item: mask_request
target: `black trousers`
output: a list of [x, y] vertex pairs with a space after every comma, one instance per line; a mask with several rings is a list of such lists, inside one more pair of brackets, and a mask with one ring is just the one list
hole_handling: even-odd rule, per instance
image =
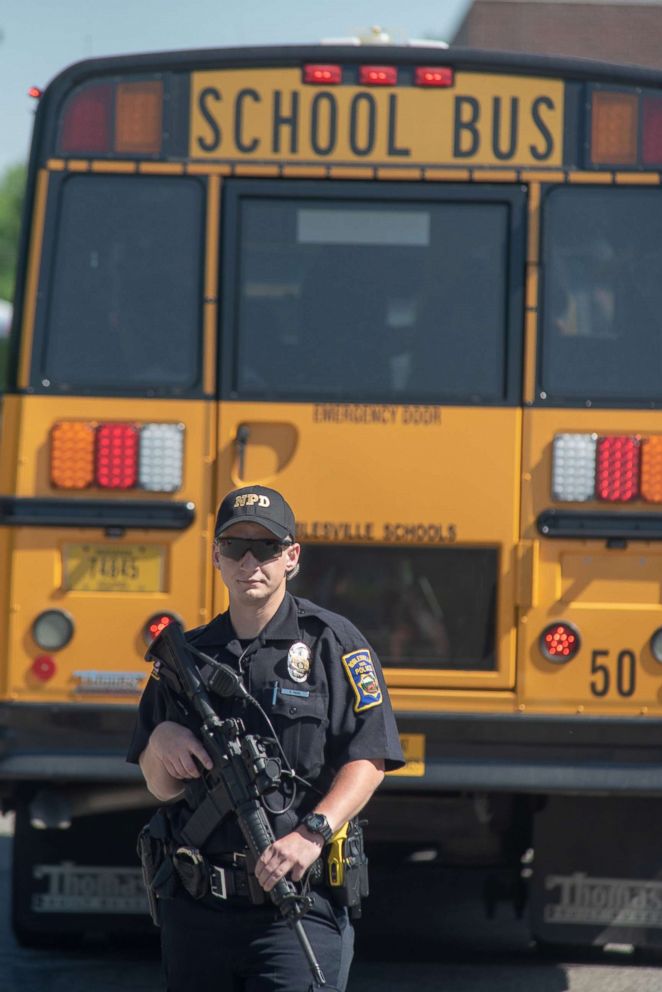
[[[243, 902], [216, 909], [182, 894], [175, 899], [160, 899], [162, 964], [167, 992], [308, 992], [316, 988], [307, 960], [295, 934], [273, 905], [255, 907]], [[354, 933], [346, 910], [337, 908], [319, 891], [313, 890], [314, 907], [303, 917], [303, 925], [326, 980], [325, 992], [345, 992], [353, 953]]]

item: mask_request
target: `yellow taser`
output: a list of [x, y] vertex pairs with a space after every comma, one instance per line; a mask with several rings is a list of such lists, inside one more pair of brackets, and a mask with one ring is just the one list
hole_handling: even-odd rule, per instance
[[344, 882], [345, 866], [344, 858], [345, 852], [345, 844], [348, 836], [349, 822], [346, 822], [334, 833], [329, 844], [329, 849], [327, 857], [327, 871], [329, 884], [333, 887], [338, 887], [342, 886]]

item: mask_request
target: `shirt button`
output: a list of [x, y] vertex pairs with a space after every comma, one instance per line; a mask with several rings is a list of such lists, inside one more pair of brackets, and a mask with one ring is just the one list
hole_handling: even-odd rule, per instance
[[298, 712], [298, 708], [295, 706], [291, 706], [289, 709], [289, 714], [292, 715], [296, 714]]

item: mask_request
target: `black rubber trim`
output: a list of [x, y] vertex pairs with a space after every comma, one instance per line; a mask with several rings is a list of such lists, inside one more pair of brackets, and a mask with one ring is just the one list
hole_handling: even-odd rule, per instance
[[646, 541], [662, 540], [662, 514], [654, 513], [608, 512], [596, 511], [592, 512], [545, 510], [537, 517], [537, 529], [541, 535], [548, 538], [575, 539], [637, 540]]
[[113, 528], [159, 530], [185, 530], [195, 521], [195, 504], [191, 502], [173, 502], [126, 500], [120, 502], [102, 499], [77, 499], [0, 497], [0, 526], [65, 527], [88, 528]]
[[387, 776], [384, 785], [388, 790], [415, 792], [475, 791], [535, 794], [597, 794], [662, 795], [662, 719], [654, 717], [595, 717], [584, 714], [551, 716], [546, 715], [470, 713], [464, 714], [413, 712], [395, 712], [400, 734], [422, 734], [425, 739], [424, 775]]

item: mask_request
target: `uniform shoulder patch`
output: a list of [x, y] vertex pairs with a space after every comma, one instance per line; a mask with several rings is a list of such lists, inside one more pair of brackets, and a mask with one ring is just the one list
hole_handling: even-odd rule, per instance
[[342, 662], [356, 697], [354, 711], [358, 713], [381, 704], [383, 700], [382, 693], [369, 649], [363, 648], [348, 653], [342, 656]]

